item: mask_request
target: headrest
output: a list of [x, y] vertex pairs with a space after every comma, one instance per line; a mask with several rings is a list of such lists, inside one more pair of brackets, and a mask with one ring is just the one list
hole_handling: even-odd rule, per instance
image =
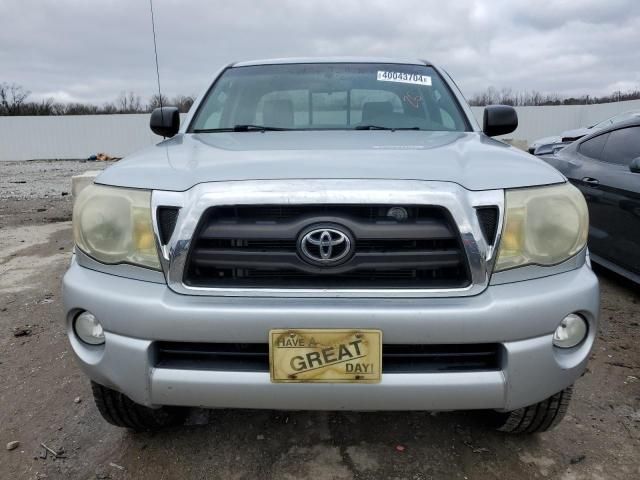
[[263, 126], [273, 127], [288, 128], [293, 126], [294, 121], [293, 106], [293, 102], [288, 99], [281, 99], [279, 100], [268, 100], [264, 102], [263, 111]]
[[393, 112], [393, 106], [391, 102], [387, 101], [381, 101], [377, 102], [364, 102], [362, 110], [362, 123], [366, 124], [371, 123], [377, 120], [379, 121], [381, 116], [382, 117], [389, 115]]

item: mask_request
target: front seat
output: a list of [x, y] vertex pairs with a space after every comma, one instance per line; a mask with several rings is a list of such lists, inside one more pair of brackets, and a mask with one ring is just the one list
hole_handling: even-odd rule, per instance
[[268, 100], [264, 102], [263, 111], [263, 125], [268, 127], [287, 128], [292, 128], [294, 123], [293, 101], [286, 99], [280, 99], [278, 100]]
[[393, 112], [393, 106], [391, 102], [387, 101], [380, 101], [376, 102], [364, 102], [362, 109], [362, 124], [374, 124], [384, 122], [385, 117], [390, 117]]

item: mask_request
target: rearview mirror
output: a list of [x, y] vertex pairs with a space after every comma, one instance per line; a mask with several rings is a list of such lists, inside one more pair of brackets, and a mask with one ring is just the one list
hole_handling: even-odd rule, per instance
[[637, 157], [632, 160], [629, 166], [630, 171], [634, 173], [640, 173], [640, 157]]
[[165, 137], [173, 137], [178, 132], [180, 124], [180, 120], [178, 108], [174, 107], [163, 107], [161, 108], [157, 108], [152, 111], [150, 119], [150, 129], [156, 134]]
[[485, 107], [483, 118], [483, 132], [489, 137], [507, 134], [513, 132], [518, 126], [518, 120], [516, 111], [513, 107], [505, 105], [492, 105]]

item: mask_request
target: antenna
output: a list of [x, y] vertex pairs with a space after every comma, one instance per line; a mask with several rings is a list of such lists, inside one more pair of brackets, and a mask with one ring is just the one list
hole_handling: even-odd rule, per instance
[[158, 58], [156, 38], [155, 25], [154, 18], [153, 5], [152, 0], [149, 0], [153, 37], [155, 57], [156, 70], [160, 108], [163, 116], [163, 104], [161, 91], [159, 69]]

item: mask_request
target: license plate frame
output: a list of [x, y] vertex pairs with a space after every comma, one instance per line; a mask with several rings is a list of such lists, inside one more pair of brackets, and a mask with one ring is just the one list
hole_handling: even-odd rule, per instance
[[269, 362], [271, 383], [377, 383], [381, 382], [382, 366], [382, 331], [375, 329], [273, 329], [269, 331]]

